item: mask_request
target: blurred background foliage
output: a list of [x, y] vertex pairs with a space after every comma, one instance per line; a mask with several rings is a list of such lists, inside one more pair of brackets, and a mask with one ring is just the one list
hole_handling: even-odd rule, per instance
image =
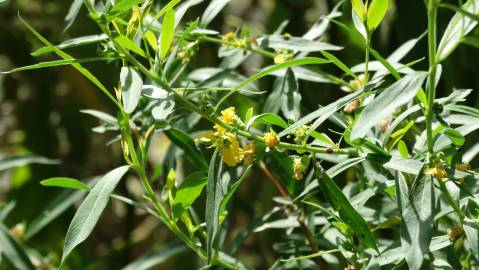
[[[39, 181], [52, 176], [66, 176], [83, 179], [104, 173], [123, 162], [118, 144], [104, 146], [111, 138], [106, 134], [94, 134], [89, 130], [97, 124], [95, 120], [78, 111], [82, 109], [91, 108], [112, 113], [112, 108], [103, 95], [80, 74], [69, 66], [0, 76], [0, 158], [25, 154], [33, 154], [61, 160], [58, 165], [31, 165], [0, 172], [0, 204], [14, 202], [15, 206], [4, 222], [17, 237], [22, 237], [22, 230], [61, 190], [39, 186]], [[69, 264], [72, 269], [119, 269], [148, 250], [159, 248], [175, 240], [154, 218], [136, 214], [135, 210], [113, 200], [90, 238], [70, 258]], [[74, 25], [63, 34], [63, 22], [71, 1], [26, 0], [5, 1], [0, 7], [0, 71], [44, 61], [56, 59], [49, 55], [36, 58], [29, 54], [42, 45], [22, 26], [17, 17], [18, 12], [54, 44], [68, 38], [99, 33], [83, 8]], [[209, 27], [224, 33], [249, 25], [253, 35], [273, 32], [283, 20], [290, 20], [285, 31], [298, 36], [306, 32], [318, 17], [328, 13], [338, 1], [334, 0], [233, 0]], [[373, 46], [385, 57], [406, 41], [422, 34], [427, 25], [423, 0], [390, 1], [389, 13], [373, 38]], [[240, 188], [233, 205], [234, 214], [230, 226], [234, 228], [243, 228], [256, 216], [270, 209], [275, 192], [260, 170], [255, 170]], [[478, 63], [479, 51], [462, 44], [447, 60], [439, 86], [438, 97], [446, 96], [455, 88], [479, 89]], [[48, 263], [57, 261], [61, 253], [65, 232], [74, 213], [73, 207], [25, 243], [40, 254], [44, 261], [36, 263], [48, 269]], [[238, 255], [247, 264], [264, 269], [275, 260], [270, 240], [280, 237], [273, 229], [250, 236]], [[320, 104], [327, 104], [343, 95], [334, 85], [309, 83], [302, 81], [300, 87], [303, 97], [304, 111], [310, 111]], [[326, 36], [328, 42], [345, 47], [335, 55], [350, 66], [363, 62], [363, 52], [346, 33], [331, 24]], [[110, 89], [118, 82], [118, 67], [110, 63], [97, 62], [85, 65]], [[195, 67], [217, 66], [220, 61], [216, 54], [217, 46], [213, 44], [202, 44], [201, 52], [193, 61]], [[196, 257], [190, 250], [170, 259], [158, 269], [193, 269]], [[152, 155], [153, 163], [162, 161], [169, 141], [160, 135], [156, 140]], [[142, 192], [134, 178], [122, 182], [118, 192], [125, 195]], [[405, 64], [428, 54], [425, 39], [406, 57]], [[72, 54], [77, 58], [94, 56], [98, 49], [93, 45], [72, 50]], [[438, 28], [441, 34], [453, 14], [447, 9], [439, 12]], [[185, 22], [201, 15], [209, 0], [188, 10]], [[340, 9], [343, 13], [341, 21], [351, 24], [350, 6], [347, 2]], [[272, 87], [273, 77], [261, 80], [260, 89], [268, 92]], [[469, 97], [467, 104], [476, 107], [479, 103], [479, 95], [475, 90]], [[240, 112], [256, 105], [254, 101], [241, 99]], [[256, 69], [243, 65], [239, 69], [240, 73], [251, 74]], [[344, 181], [354, 181], [354, 172], [349, 171], [342, 175]], [[426, 69], [427, 60], [418, 64], [418, 69]], [[0, 266], [7, 270], [13, 267], [3, 262]], [[331, 64], [331, 72], [337, 72]]]

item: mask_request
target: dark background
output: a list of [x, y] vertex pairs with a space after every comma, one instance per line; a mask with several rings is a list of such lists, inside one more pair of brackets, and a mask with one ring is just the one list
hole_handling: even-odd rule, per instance
[[[32, 165], [0, 173], [0, 202], [17, 201], [17, 206], [4, 222], [10, 227], [29, 221], [60, 190], [39, 186], [39, 180], [54, 176], [66, 176], [82, 179], [95, 175], [99, 175], [122, 163], [122, 157], [117, 144], [105, 146], [112, 134], [94, 134], [90, 130], [98, 121], [78, 112], [82, 109], [91, 108], [112, 113], [114, 109], [104, 96], [79, 73], [70, 67], [63, 67], [0, 75], [0, 156], [31, 153], [62, 160], [60, 165]], [[83, 9], [73, 26], [66, 34], [62, 34], [64, 19], [71, 1], [14, 0], [0, 7], [0, 70], [5, 70], [38, 62], [57, 59], [51, 55], [35, 58], [28, 54], [41, 45], [22, 25], [17, 17], [18, 12], [52, 43], [58, 43], [65, 39], [100, 32]], [[149, 249], [174, 241], [173, 237], [153, 219], [133, 214], [134, 210], [112, 202], [91, 237], [75, 251], [69, 260], [72, 269], [118, 269]], [[253, 34], [270, 33], [284, 20], [291, 21], [285, 30], [293, 35], [302, 35], [320, 15], [327, 14], [337, 1], [315, 0], [234, 0], [209, 27], [224, 33], [238, 28], [245, 24], [249, 25]], [[384, 56], [388, 55], [404, 42], [418, 36], [426, 30], [426, 13], [423, 1], [417, 0], [390, 1], [391, 8], [385, 20], [373, 37], [373, 46]], [[232, 228], [243, 228], [253, 216], [266, 212], [271, 207], [271, 197], [276, 195], [270, 184], [259, 171], [255, 171], [241, 187], [235, 199], [233, 210]], [[444, 63], [443, 75], [439, 84], [438, 97], [446, 96], [455, 88], [479, 88], [478, 64], [479, 50], [462, 44]], [[46, 258], [44, 263], [57, 262], [61, 253], [65, 232], [74, 213], [72, 208], [26, 243]], [[263, 269], [275, 260], [270, 244], [278, 237], [274, 230], [251, 236], [239, 254], [246, 263]], [[300, 82], [305, 112], [317, 108], [318, 104], [327, 104], [344, 94], [334, 86]], [[327, 33], [327, 42], [345, 47], [336, 56], [351, 66], [363, 61], [363, 51], [338, 27], [331, 25]], [[118, 82], [118, 68], [115, 64], [99, 63], [85, 65], [110, 89]], [[197, 67], [218, 65], [219, 60], [216, 55], [217, 47], [212, 45], [202, 45], [201, 52], [192, 63]], [[195, 254], [185, 252], [169, 261], [158, 269], [194, 269]], [[426, 38], [402, 61], [406, 63], [427, 55]], [[76, 58], [95, 56], [97, 49], [95, 45], [69, 50]], [[452, 14], [449, 10], [440, 10], [438, 25], [440, 37]], [[209, 0], [188, 10], [186, 18], [193, 19], [200, 16]], [[351, 25], [350, 6], [347, 2], [341, 8], [343, 15], [340, 20]], [[136, 186], [126, 188], [131, 181], [123, 181], [118, 190], [122, 194], [134, 193]], [[467, 104], [478, 107], [479, 99], [478, 92], [472, 91]], [[261, 81], [260, 88], [271, 89], [272, 78]], [[417, 65], [417, 69], [426, 69], [427, 59]], [[476, 141], [473, 135], [469, 141], [469, 145]]]

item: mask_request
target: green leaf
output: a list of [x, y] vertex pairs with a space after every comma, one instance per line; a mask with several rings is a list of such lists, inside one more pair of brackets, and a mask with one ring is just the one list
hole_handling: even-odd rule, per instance
[[398, 147], [399, 152], [402, 158], [407, 159], [409, 158], [409, 153], [406, 143], [402, 140], [400, 140], [397, 147]]
[[[50, 49], [63, 59], [67, 60], [74, 59], [73, 57], [53, 45], [36, 31], [30, 24], [28, 24], [20, 15], [19, 18], [23, 25], [32, 33], [44, 44]], [[101, 90], [115, 105], [120, 106], [116, 100], [109, 92], [103, 84], [90, 72], [78, 63], [74, 63], [71, 65], [81, 73]]]
[[93, 116], [106, 123], [110, 124], [114, 126], [118, 126], [118, 122], [116, 118], [106, 113], [100, 111], [89, 109], [85, 109], [87, 110], [80, 110], [81, 113], [87, 114]]
[[64, 264], [68, 256], [74, 248], [84, 241], [90, 234], [94, 228], [107, 204], [109, 200], [111, 192], [113, 191], [121, 179], [128, 170], [130, 166], [122, 166], [111, 171], [102, 177], [91, 190], [76, 212], [70, 224], [65, 238], [65, 242], [60, 267]]
[[388, 1], [390, 0], [372, 0], [368, 7], [367, 16], [367, 24], [369, 31], [372, 31], [377, 28], [383, 19], [388, 9]]
[[64, 190], [57, 195], [51, 200], [39, 211], [37, 215], [32, 218], [28, 224], [25, 234], [24, 239], [30, 239], [43, 229], [55, 219], [65, 212], [84, 196], [85, 192], [84, 190], [69, 190]]
[[286, 122], [279, 116], [275, 114], [271, 113], [266, 113], [254, 116], [247, 122], [246, 127], [247, 131], [254, 124], [275, 125], [283, 128], [287, 128], [288, 126]]
[[252, 117], [253, 117], [254, 113], [254, 107], [250, 107], [247, 111], [245, 115], [245, 116], [244, 120], [247, 124]]
[[458, 131], [454, 129], [449, 128], [444, 131], [444, 135], [446, 135], [456, 147], [460, 147], [464, 144], [465, 140], [464, 136]]
[[208, 165], [204, 157], [197, 147], [194, 142], [188, 134], [181, 130], [172, 128], [165, 131], [165, 133], [171, 141], [185, 151], [186, 155], [185, 155], [188, 160], [199, 169], [205, 172], [208, 171]]
[[53, 178], [49, 178], [41, 181], [40, 184], [44, 186], [55, 187], [59, 187], [75, 189], [90, 190], [90, 187], [84, 183], [76, 179], [63, 177], [55, 177]]
[[23, 166], [31, 164], [45, 164], [49, 165], [58, 164], [61, 162], [58, 160], [54, 160], [39, 156], [10, 156], [0, 160], [0, 172], [9, 169]]
[[65, 18], [64, 27], [64, 31], [63, 29], [64, 34], [71, 26], [75, 20], [82, 6], [83, 2], [83, 0], [74, 0], [70, 6], [69, 10]]
[[331, 205], [338, 213], [343, 222], [348, 225], [353, 232], [363, 244], [378, 251], [375, 239], [368, 225], [361, 215], [354, 209], [349, 201], [341, 190], [336, 184], [323, 170], [318, 163], [314, 162], [315, 173], [318, 178], [319, 186], [323, 194]]
[[212, 156], [209, 168], [208, 175], [207, 193], [205, 218], [207, 235], [207, 259], [209, 264], [213, 255], [213, 245], [215, 237], [218, 231], [219, 223], [219, 209], [221, 201], [223, 198], [221, 185], [221, 181], [223, 166], [223, 161], [221, 157], [218, 153], [218, 149], [216, 149]]
[[[449, 23], [444, 33], [438, 46], [436, 56], [439, 63], [449, 56], [460, 43], [466, 35], [474, 29], [478, 22], [470, 17], [465, 15], [459, 10], [453, 17]], [[479, 0], [468, 0], [460, 9], [466, 12], [473, 14], [479, 14]]]
[[126, 12], [130, 10], [135, 6], [139, 4], [143, 3], [144, 0], [121, 0], [118, 2], [108, 11], [107, 16], [108, 20], [111, 20]]
[[230, 1], [231, 0], [212, 0], [202, 14], [200, 24], [203, 26], [207, 26], [220, 12]]
[[[290, 126], [279, 133], [278, 136], [281, 137], [289, 134], [296, 129], [313, 121], [315, 121], [316, 127], [327, 119], [331, 116], [337, 111], [348, 103], [360, 96], [363, 92], [359, 90], [345, 96], [326, 106], [322, 107], [315, 111], [307, 115], [300, 119]], [[310, 129], [307, 133], [311, 133], [315, 129]]]
[[175, 9], [171, 9], [166, 12], [163, 22], [161, 32], [161, 38], [160, 36], [161, 41], [160, 46], [160, 59], [163, 60], [166, 56], [169, 50], [174, 37], [175, 19]]
[[181, 185], [177, 190], [173, 202], [173, 210], [172, 210], [174, 218], [179, 218], [183, 212], [187, 210], [195, 201], [200, 195], [203, 189], [206, 185], [209, 179], [201, 172], [197, 172], [193, 173], [186, 177]]
[[366, 9], [364, 4], [362, 0], [351, 0], [351, 3], [354, 11], [359, 18], [364, 22], [366, 18]]
[[11, 236], [9, 231], [7, 227], [2, 223], [0, 223], [0, 254], [10, 262], [16, 269], [21, 270], [34, 270], [36, 269], [33, 265], [25, 251], [19, 243]]
[[114, 38], [115, 42], [116, 42], [124, 48], [137, 54], [145, 58], [148, 58], [144, 50], [139, 47], [136, 43], [127, 37], [121, 34]]
[[281, 110], [284, 116], [288, 119], [295, 121], [300, 117], [300, 109], [301, 95], [299, 92], [299, 86], [297, 81], [292, 70], [288, 69], [285, 76], [284, 81], [285, 87], [283, 87], [283, 91], [281, 93], [281, 100], [280, 102], [281, 106]]
[[245, 177], [252, 167], [250, 164], [243, 172], [240, 177], [231, 187], [222, 200], [219, 208], [219, 212], [220, 214], [224, 212], [225, 211], [228, 204], [230, 202], [239, 186], [245, 178]]
[[59, 66], [70, 65], [74, 63], [84, 63], [100, 61], [111, 60], [113, 60], [109, 58], [99, 57], [91, 57], [93, 58], [73, 59], [68, 59], [60, 60], [48, 61], [35, 64], [21, 67], [15, 68], [9, 71], [2, 72], [0, 73], [7, 74], [22, 71], [39, 69], [53, 67]]
[[250, 83], [251, 83], [269, 74], [282, 69], [301, 65], [324, 64], [329, 63], [330, 61], [322, 58], [312, 57], [305, 57], [303, 58], [293, 59], [277, 65], [269, 66], [264, 68], [256, 74], [250, 77], [243, 81], [232, 90], [225, 95], [217, 104], [216, 108], [218, 108], [220, 104], [224, 102], [228, 97], [237, 92], [243, 87]]
[[294, 51], [309, 52], [314, 52], [330, 50], [341, 50], [342, 47], [323, 42], [320, 42], [298, 37], [285, 37], [281, 35], [273, 35], [271, 36], [267, 36], [262, 42], [266, 47], [274, 49], [286, 49]]
[[[60, 49], [70, 48], [94, 43], [101, 41], [107, 40], [108, 38], [109, 37], [105, 34], [99, 34], [97, 35], [91, 35], [74, 38], [66, 40], [59, 44], [54, 46]], [[46, 46], [41, 48], [40, 48], [30, 54], [33, 56], [39, 56], [49, 52], [53, 51], [50, 47]]]
[[479, 226], [477, 220], [479, 217], [479, 206], [475, 200], [471, 198], [469, 198], [466, 209], [468, 211], [466, 212], [468, 217], [465, 218], [463, 222], [463, 227], [466, 237], [466, 248], [472, 253], [476, 260], [479, 260]]
[[189, 249], [184, 245], [180, 243], [172, 243], [165, 246], [158, 250], [152, 250], [148, 251], [140, 256], [132, 262], [121, 269], [123, 270], [145, 270], [152, 269], [157, 266], [171, 258]]
[[426, 175], [419, 173], [415, 179], [409, 193], [406, 182], [401, 173], [396, 173], [396, 188], [397, 200], [401, 213], [401, 241], [402, 251], [405, 255], [405, 259], [410, 269], [416, 270], [420, 269], [423, 262], [423, 257], [428, 251], [430, 245], [434, 220], [435, 210], [434, 206], [435, 200], [435, 195], [432, 175]]
[[349, 69], [349, 67], [336, 57], [332, 54], [325, 51], [321, 51], [321, 53], [325, 58], [329, 60], [339, 68], [352, 77], [357, 79], [357, 77], [355, 73]]
[[143, 81], [140, 75], [137, 70], [131, 67], [122, 67], [120, 74], [120, 84], [122, 88], [122, 100], [124, 107], [125, 113], [132, 113], [136, 108], [139, 102], [142, 90], [143, 85]]
[[294, 79], [294, 73], [292, 79], [290, 69], [287, 69], [286, 73], [282, 76], [281, 76], [274, 80], [272, 92], [268, 96], [264, 104], [262, 112], [266, 113], [270, 113], [277, 114], [281, 107], [281, 100], [284, 92], [288, 92], [288, 88], [297, 86], [297, 85]]
[[404, 77], [387, 88], [380, 94], [362, 111], [351, 132], [351, 140], [353, 140], [364, 137], [370, 129], [386, 117], [390, 115], [399, 107], [405, 104], [415, 97], [427, 75], [427, 72], [415, 72]]

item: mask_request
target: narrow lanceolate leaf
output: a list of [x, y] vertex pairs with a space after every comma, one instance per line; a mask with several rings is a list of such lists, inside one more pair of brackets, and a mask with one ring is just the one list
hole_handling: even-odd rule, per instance
[[281, 137], [289, 134], [298, 128], [304, 125], [308, 124], [314, 120], [317, 126], [320, 122], [324, 121], [330, 117], [335, 112], [353, 100], [359, 97], [363, 92], [359, 90], [352, 93], [339, 99], [332, 103], [326, 106], [322, 107], [315, 111], [307, 115], [300, 119], [277, 135]]
[[275, 125], [283, 128], [287, 128], [287, 123], [279, 116], [275, 114], [271, 113], [263, 113], [265, 114], [261, 114], [251, 117], [249, 121], [247, 122], [246, 127], [247, 131], [252, 125], [256, 124]]
[[160, 54], [160, 58], [163, 60], [166, 56], [168, 52], [174, 37], [175, 17], [175, 9], [171, 9], [166, 12], [163, 22], [161, 32]]
[[207, 250], [208, 264], [211, 260], [213, 251], [213, 243], [218, 230], [219, 224], [219, 209], [221, 202], [223, 198], [221, 188], [221, 184], [220, 180], [222, 175], [223, 163], [221, 156], [218, 154], [218, 150], [216, 149], [211, 159], [208, 174], [207, 194], [205, 220], [206, 224], [207, 236]]
[[136, 108], [138, 104], [141, 94], [143, 83], [141, 76], [136, 69], [129, 67], [122, 67], [120, 74], [120, 84], [122, 88], [122, 100], [125, 112], [132, 113]]
[[301, 95], [299, 91], [298, 81], [296, 79], [292, 70], [288, 68], [286, 75], [283, 82], [285, 86], [281, 94], [281, 110], [284, 116], [288, 119], [295, 121], [300, 117], [300, 109]]
[[214, 0], [210, 2], [210, 3], [203, 13], [201, 17], [200, 25], [204, 26], [208, 25], [219, 13], [230, 0]]
[[331, 205], [338, 213], [343, 222], [349, 226], [349, 227], [358, 238], [365, 246], [378, 250], [375, 239], [368, 225], [361, 215], [355, 210], [349, 201], [341, 190], [331, 178], [324, 172], [319, 163], [315, 163], [314, 166], [316, 175], [318, 178], [319, 186], [323, 194]]
[[[108, 36], [105, 34], [101, 34], [97, 35], [91, 35], [74, 38], [66, 40], [61, 43], [57, 45], [55, 45], [58, 49], [62, 49], [75, 47], [94, 43], [108, 39]], [[52, 49], [47, 46], [40, 48], [30, 54], [33, 56], [37, 56], [50, 52], [52, 52]]]
[[304, 65], [323, 64], [329, 63], [330, 61], [322, 58], [314, 57], [303, 57], [305, 58], [292, 59], [280, 64], [266, 67], [261, 70], [256, 74], [250, 77], [243, 81], [227, 94], [217, 103], [217, 107], [222, 103], [230, 96], [240, 90], [245, 86], [255, 81], [276, 71], [287, 68], [291, 67]]
[[142, 3], [145, 0], [120, 0], [114, 5], [108, 13], [107, 16], [109, 20], [110, 20], [130, 10], [135, 6]]
[[198, 168], [204, 171], [208, 171], [208, 165], [205, 159], [202, 154], [198, 149], [195, 144], [192, 138], [186, 133], [181, 130], [172, 128], [164, 132], [172, 142], [186, 152], [186, 158], [194, 165]]
[[400, 106], [404, 105], [416, 96], [417, 91], [421, 88], [422, 84], [427, 76], [427, 72], [416, 72], [404, 77], [387, 88], [380, 94], [369, 104], [366, 107], [362, 112], [355, 124], [351, 132], [351, 140], [353, 140], [364, 137], [369, 130], [383, 119], [389, 116]]
[[361, 21], [364, 21], [365, 19], [366, 14], [365, 10], [366, 10], [365, 6], [362, 0], [351, 0], [351, 5], [352, 3], [353, 10], [357, 16], [358, 16]]
[[0, 254], [5, 258], [13, 265], [15, 269], [22, 270], [34, 270], [36, 269], [33, 265], [28, 256], [20, 244], [11, 236], [7, 227], [0, 222]]
[[477, 222], [477, 218], [479, 218], [479, 206], [475, 200], [470, 197], [467, 204], [466, 212], [467, 216], [463, 222], [463, 227], [466, 237], [466, 249], [470, 250], [470, 251], [477, 260], [479, 260], [479, 225]]
[[44, 186], [54, 187], [58, 187], [75, 189], [90, 190], [90, 187], [86, 184], [76, 179], [63, 177], [55, 177], [53, 178], [49, 178], [41, 181], [40, 184]]
[[64, 265], [66, 259], [73, 249], [85, 240], [90, 234], [94, 228], [107, 204], [111, 193], [128, 170], [130, 166], [122, 166], [111, 171], [102, 177], [91, 190], [78, 209], [69, 226], [65, 239], [64, 249], [62, 256], [61, 265]]
[[295, 51], [308, 52], [313, 52], [329, 50], [340, 50], [343, 48], [338, 46], [323, 42], [314, 41], [303, 38], [297, 37], [286, 37], [278, 35], [273, 35], [265, 38], [262, 42], [266, 47], [274, 49], [286, 49]]
[[65, 24], [63, 32], [66, 32], [71, 26], [75, 20], [80, 10], [83, 3], [83, 0], [74, 0], [70, 6], [69, 10], [65, 18], [65, 20], [64, 24]]
[[367, 18], [367, 24], [369, 31], [371, 31], [377, 28], [383, 19], [387, 11], [388, 7], [388, 1], [390, 0], [372, 0], [368, 7]]
[[206, 185], [209, 179], [201, 172], [196, 172], [186, 177], [181, 185], [176, 192], [173, 202], [173, 217], [176, 218], [180, 217], [182, 213], [186, 211], [194, 202], [199, 196]]
[[432, 236], [432, 230], [435, 212], [434, 205], [435, 200], [434, 195], [434, 188], [432, 175], [425, 175], [421, 173], [416, 177], [409, 193], [407, 190], [407, 185], [405, 180], [401, 173], [396, 173], [396, 193], [398, 205], [400, 209], [402, 218], [401, 227], [401, 241], [402, 251], [405, 255], [405, 259], [410, 269], [415, 270], [420, 269], [423, 262], [423, 255], [428, 252]]
[[12, 70], [1, 72], [1, 73], [5, 74], [17, 72], [22, 71], [39, 69], [46, 68], [55, 67], [59, 66], [70, 65], [74, 63], [83, 63], [94, 62], [99, 61], [112, 60], [112, 58], [96, 57], [91, 57], [93, 58], [73, 59], [47, 61], [35, 64], [25, 66], [12, 69]]
[[[478, 22], [477, 21], [461, 12], [457, 11], [449, 23], [444, 33], [438, 46], [437, 52], [436, 57], [437, 55], [438, 62], [444, 60], [460, 43], [465, 36], [474, 29]], [[460, 8], [464, 11], [473, 14], [479, 14], [479, 0], [469, 0]]]
[[54, 197], [39, 211], [36, 216], [31, 219], [29, 223], [25, 234], [24, 239], [28, 240], [39, 232], [43, 229], [54, 220], [66, 211], [84, 196], [85, 192], [84, 190], [75, 190], [67, 189], [69, 190], [64, 190]]
[[187, 250], [187, 248], [185, 245], [178, 243], [173, 243], [165, 246], [158, 250], [153, 250], [149, 251], [142, 255], [132, 262], [121, 269], [124, 270], [144, 270], [153, 269], [156, 265], [156, 267], [170, 258]]
[[7, 169], [19, 167], [24, 166], [30, 164], [46, 164], [50, 165], [53, 164], [57, 164], [61, 163], [57, 160], [49, 159], [44, 157], [38, 156], [10, 156], [12, 157], [7, 157], [1, 160], [0, 161], [0, 172]]

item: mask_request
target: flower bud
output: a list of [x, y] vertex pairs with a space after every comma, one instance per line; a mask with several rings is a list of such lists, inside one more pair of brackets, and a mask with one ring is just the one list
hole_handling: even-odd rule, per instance
[[279, 138], [276, 133], [272, 129], [271, 131], [265, 134], [264, 137], [265, 143], [270, 149], [274, 149], [278, 144], [280, 142]]
[[346, 113], [350, 114], [355, 111], [355, 110], [359, 108], [360, 104], [360, 103], [359, 99], [355, 99], [349, 103], [344, 107], [343, 111]]
[[303, 179], [303, 175], [306, 169], [306, 168], [303, 163], [301, 157], [294, 157], [293, 162], [293, 167], [294, 179], [299, 181], [299, 180]]
[[244, 154], [243, 160], [245, 165], [249, 165], [253, 163], [255, 158], [255, 148], [254, 144], [248, 144], [250, 145], [246, 145], [243, 149], [243, 156]]
[[450, 241], [452, 241], [452, 242], [456, 240], [464, 234], [464, 230], [460, 226], [456, 225], [457, 226], [452, 227], [447, 230], [447, 235]]

